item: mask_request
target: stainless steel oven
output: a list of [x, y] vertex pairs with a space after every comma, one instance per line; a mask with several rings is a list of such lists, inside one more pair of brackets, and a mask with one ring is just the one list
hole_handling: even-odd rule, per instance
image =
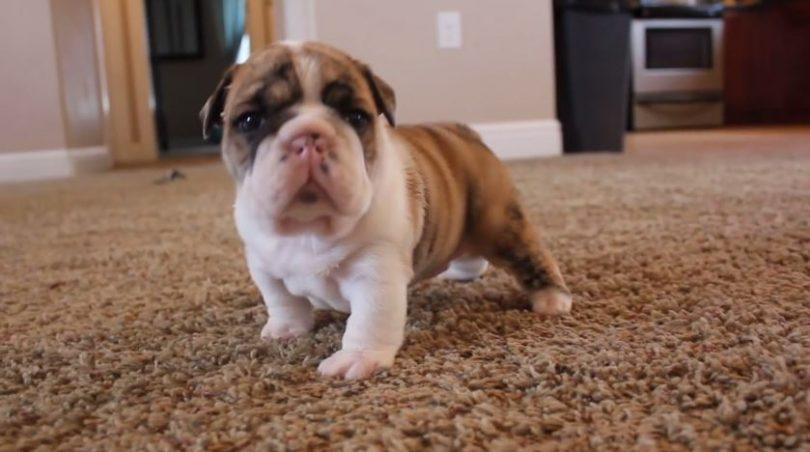
[[723, 121], [723, 84], [722, 47], [723, 23], [721, 18], [693, 18], [661, 19], [638, 18], [633, 20], [631, 37], [632, 59], [633, 129], [647, 129], [721, 125]]

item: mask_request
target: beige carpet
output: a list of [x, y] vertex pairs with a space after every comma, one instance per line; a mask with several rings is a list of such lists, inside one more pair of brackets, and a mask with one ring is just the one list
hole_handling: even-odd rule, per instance
[[546, 321], [523, 309], [515, 286], [498, 270], [471, 284], [429, 282], [411, 291], [407, 341], [394, 368], [368, 381], [349, 383], [318, 378], [314, 366], [338, 347], [345, 318], [323, 314], [313, 335], [284, 344], [261, 343], [258, 334], [266, 318], [258, 293], [249, 280], [231, 218], [232, 184], [219, 164], [182, 167], [188, 179], [161, 185], [153, 183], [166, 169], [120, 171], [78, 180], [0, 187], [0, 450], [52, 449], [131, 450], [186, 448], [224, 450], [248, 446], [274, 450], [375, 445], [398, 451], [424, 448], [513, 450], [527, 445], [540, 449], [755, 449], [781, 446], [808, 449], [810, 433], [810, 147], [805, 140], [774, 141], [768, 150], [744, 149], [749, 141], [742, 138], [715, 151], [695, 140], [665, 152], [632, 152], [622, 156], [567, 157], [511, 165], [532, 217], [545, 228], [576, 298], [572, 316]]

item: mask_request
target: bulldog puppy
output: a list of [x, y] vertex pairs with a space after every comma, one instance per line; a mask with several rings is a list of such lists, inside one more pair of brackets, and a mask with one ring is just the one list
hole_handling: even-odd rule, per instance
[[338, 50], [320, 43], [277, 43], [228, 70], [201, 112], [205, 137], [220, 128], [223, 158], [236, 183], [235, 222], [245, 246], [248, 269], [263, 298], [270, 316], [260, 335], [266, 339], [288, 339], [313, 329], [313, 309], [332, 309], [349, 313], [341, 349], [318, 365], [320, 374], [351, 379], [367, 377], [375, 371], [392, 365], [403, 340], [406, 317], [408, 284], [444, 273], [447, 277], [468, 280], [483, 274], [488, 261], [510, 272], [528, 294], [535, 312], [550, 315], [568, 312], [573, 301], [554, 260], [527, 219], [507, 170], [473, 130], [458, 123], [394, 126], [395, 96], [391, 87], [364, 64]]

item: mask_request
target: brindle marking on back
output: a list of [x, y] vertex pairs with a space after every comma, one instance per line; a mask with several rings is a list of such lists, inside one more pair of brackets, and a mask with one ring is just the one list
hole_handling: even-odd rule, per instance
[[524, 215], [518, 203], [513, 201], [513, 202], [509, 204], [506, 208], [507, 215], [510, 220], [516, 222], [522, 222], [524, 219]]

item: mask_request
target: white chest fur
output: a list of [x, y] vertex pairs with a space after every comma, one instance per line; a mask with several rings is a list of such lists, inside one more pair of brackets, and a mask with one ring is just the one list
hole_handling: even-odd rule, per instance
[[[245, 246], [248, 263], [255, 281], [258, 274], [261, 279], [267, 278], [282, 282], [288, 294], [308, 299], [314, 307], [350, 312], [350, 302], [340, 289], [347, 272], [355, 262], [362, 262], [375, 254], [381, 245], [389, 249], [399, 250], [395, 254], [404, 258], [409, 257], [416, 238], [409, 214], [405, 177], [400, 152], [405, 152], [385, 141], [388, 152], [382, 152], [377, 173], [372, 178], [375, 188], [370, 207], [364, 216], [351, 224], [338, 239], [306, 234], [287, 236], [274, 233], [268, 218], [250, 197], [250, 193], [240, 190], [237, 195], [234, 213], [237, 228]], [[412, 274], [409, 267], [402, 272], [407, 283]], [[371, 273], [379, 272], [380, 265], [367, 267]]]
[[307, 298], [314, 308], [319, 309], [331, 309], [346, 313], [350, 313], [350, 303], [340, 293], [337, 280], [333, 277], [328, 275], [301, 275], [288, 277], [283, 280], [285, 286], [292, 295]]
[[248, 263], [251, 268], [283, 282], [286, 289], [292, 296], [307, 298], [316, 309], [332, 309], [344, 312], [350, 312], [349, 302], [340, 293], [338, 279], [341, 267], [348, 263], [350, 255], [358, 249], [350, 243], [328, 244], [310, 236], [282, 237], [268, 233], [259, 228], [255, 216], [250, 212], [242, 212], [237, 201], [236, 212], [237, 226], [244, 241]]

